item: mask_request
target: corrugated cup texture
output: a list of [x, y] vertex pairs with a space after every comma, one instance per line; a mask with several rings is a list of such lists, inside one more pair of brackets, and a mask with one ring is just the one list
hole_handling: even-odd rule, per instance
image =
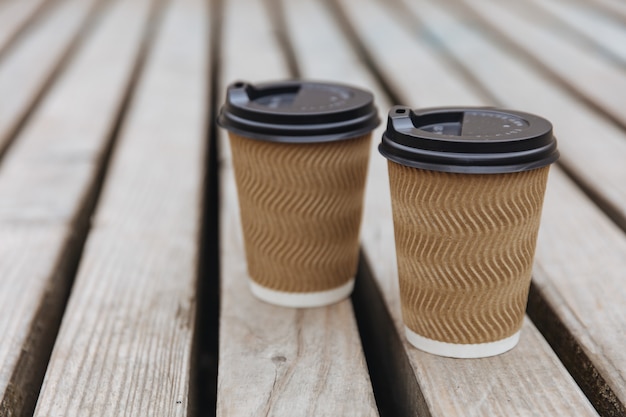
[[464, 174], [437, 172], [408, 167], [388, 161], [402, 307], [405, 324], [417, 334], [434, 340], [459, 344], [473, 344], [497, 341], [511, 336], [521, 328], [527, 300], [537, 236], [549, 167], [516, 173], [496, 174]]
[[359, 244], [358, 240], [370, 146], [371, 134], [352, 139], [321, 143], [302, 144], [280, 143], [251, 139], [230, 133], [230, 140], [239, 200], [249, 276], [257, 283], [273, 290], [298, 293], [330, 290], [345, 284], [355, 275], [358, 258]]

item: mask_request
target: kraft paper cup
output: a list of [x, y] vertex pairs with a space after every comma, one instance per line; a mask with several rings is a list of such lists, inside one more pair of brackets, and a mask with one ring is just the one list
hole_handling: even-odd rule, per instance
[[349, 296], [353, 289], [359, 250], [359, 235], [372, 129], [379, 123], [371, 93], [343, 85], [294, 81], [257, 85], [235, 83], [229, 87], [227, 102], [220, 115], [220, 124], [228, 130], [239, 200], [245, 250], [251, 290], [255, 296], [269, 303], [291, 307], [316, 307], [337, 302]]
[[438, 355], [461, 358], [488, 357], [508, 351], [517, 344], [526, 306], [536, 242], [549, 167], [558, 157], [551, 124], [544, 119], [526, 113], [488, 108], [440, 108], [414, 111], [404, 107], [395, 107], [390, 111], [388, 126], [379, 150], [389, 160], [388, 164], [403, 318], [408, 341], [417, 348]]

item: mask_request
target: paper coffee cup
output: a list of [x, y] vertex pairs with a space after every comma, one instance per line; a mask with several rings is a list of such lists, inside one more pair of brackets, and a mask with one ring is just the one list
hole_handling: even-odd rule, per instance
[[269, 303], [292, 307], [312, 307], [330, 304], [348, 297], [353, 289], [359, 250], [359, 233], [371, 137], [371, 132], [379, 122], [372, 95], [364, 91], [344, 85], [293, 81], [258, 85], [235, 83], [228, 88], [227, 101], [220, 114], [219, 124], [229, 130], [233, 164], [238, 193], [245, 249], [251, 290], [255, 296]]
[[489, 108], [440, 108], [415, 111], [399, 106], [390, 110], [388, 126], [379, 149], [388, 160], [402, 309], [408, 341], [421, 350], [444, 356], [467, 358], [494, 356], [513, 348], [518, 341], [528, 296], [534, 254], [549, 166], [559, 157], [551, 125], [546, 119], [525, 113]]

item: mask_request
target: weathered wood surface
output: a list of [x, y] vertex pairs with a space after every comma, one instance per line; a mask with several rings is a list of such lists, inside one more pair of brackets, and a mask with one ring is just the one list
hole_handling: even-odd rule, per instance
[[8, 1], [0, 2], [0, 59], [7, 48], [25, 31], [29, 24], [33, 23], [42, 12], [46, 4], [50, 4], [54, 0], [25, 0], [17, 1]]
[[85, 41], [74, 60], [48, 94], [4, 159], [0, 168], [0, 264], [0, 380], [0, 414], [10, 412], [21, 417], [33, 407], [69, 289], [80, 246], [98, 178], [124, 97], [138, 53], [149, 10], [148, 1], [120, 2], [110, 5], [97, 27]]
[[[330, 307], [307, 309], [291, 309], [269, 305], [254, 298], [248, 286], [236, 191], [227, 136], [221, 131], [220, 149], [221, 185], [221, 294], [220, 345], [217, 416], [269, 415], [274, 416], [374, 416], [378, 414], [351, 304], [348, 299]], [[237, 80], [256, 81], [289, 78], [287, 59], [281, 52], [271, 30], [268, 10], [263, 10], [263, 3], [251, 0], [234, 0], [226, 3], [223, 33], [223, 56], [222, 93], [227, 83]]]
[[580, 383], [606, 415], [624, 415], [626, 400], [626, 353], [623, 348], [626, 343], [626, 290], [622, 282], [626, 268], [626, 236], [590, 201], [557, 169], [550, 178], [539, 238], [534, 275], [534, 281], [539, 293], [556, 315], [557, 322], [539, 307], [537, 316], [541, 326], [551, 343], [555, 343], [560, 354]]
[[[68, 59], [73, 46], [78, 42], [78, 36], [89, 14], [94, 10], [95, 0], [64, 0], [39, 19], [38, 24], [24, 33], [18, 45], [0, 56], [0, 158], [16, 131], [28, 115], [37, 99], [44, 93], [45, 88], [50, 82], [64, 61]], [[17, 0], [8, 4], [20, 3]]]
[[207, 24], [208, 14], [202, 1], [187, 0], [169, 3], [163, 11], [162, 26], [154, 40], [124, 122], [98, 210], [93, 222], [66, 314], [50, 362], [35, 416], [120, 415], [188, 415], [193, 405], [189, 396], [195, 309], [195, 295], [204, 153], [207, 111], [207, 89], [206, 80], [208, 43]]
[[207, 114], [208, 13], [202, 0], [182, 0], [166, 4], [160, 24], [122, 127], [98, 210], [94, 219], [73, 290], [43, 385], [35, 416], [132, 415], [182, 416], [191, 414], [195, 399], [190, 399], [190, 385], [194, 371], [192, 354], [195, 320], [195, 294], [201, 212], [203, 168]]

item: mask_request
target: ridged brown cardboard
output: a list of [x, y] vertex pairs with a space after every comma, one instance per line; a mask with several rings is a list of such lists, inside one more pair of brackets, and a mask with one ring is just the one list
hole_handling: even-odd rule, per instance
[[249, 276], [262, 287], [283, 292], [320, 292], [339, 287], [354, 279], [358, 258], [358, 240], [370, 146], [370, 134], [358, 138], [327, 143], [298, 144], [265, 142], [230, 134], [234, 169], [238, 192]]
[[398, 105], [390, 111], [388, 125], [378, 150], [387, 157], [392, 203], [402, 312], [407, 338], [411, 344], [430, 353], [461, 358], [484, 357], [503, 353], [516, 345], [524, 316], [549, 165], [559, 157], [551, 124], [540, 117], [520, 112], [490, 108], [448, 108], [413, 110]]
[[297, 81], [289, 81], [254, 85], [243, 82], [235, 82], [228, 88], [227, 99], [219, 114], [218, 123], [229, 131], [233, 163], [239, 198], [250, 287], [255, 296], [270, 303], [292, 307], [311, 307], [331, 304], [349, 296], [353, 289], [359, 250], [358, 240], [372, 129], [380, 123], [370, 92], [341, 84]]
[[549, 167], [545, 167], [517, 173], [472, 175], [431, 171], [408, 167], [389, 161], [389, 167], [397, 257], [403, 317], [407, 327], [419, 335], [433, 340], [458, 344], [475, 344], [493, 342], [511, 337], [520, 330], [525, 312], [537, 235]]

